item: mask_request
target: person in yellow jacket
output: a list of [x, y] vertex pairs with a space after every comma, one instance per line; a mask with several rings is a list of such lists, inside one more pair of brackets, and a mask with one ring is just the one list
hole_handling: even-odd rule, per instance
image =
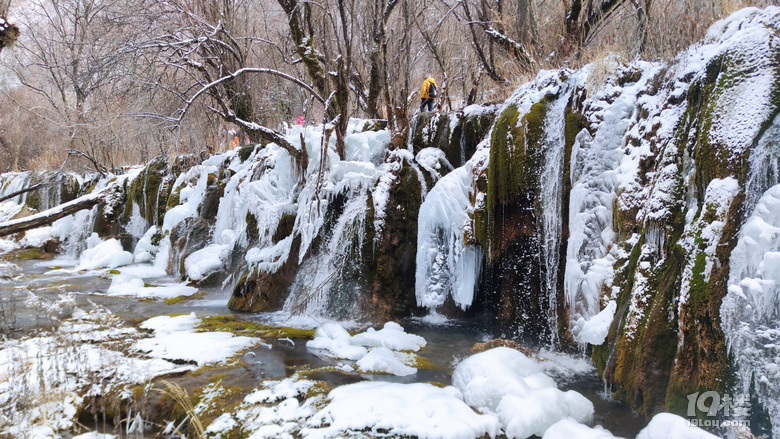
[[422, 85], [421, 96], [422, 101], [421, 104], [420, 111], [424, 112], [427, 105], [428, 111], [433, 111], [433, 104], [437, 96], [437, 86], [435, 81], [433, 77], [429, 74], [424, 81]]

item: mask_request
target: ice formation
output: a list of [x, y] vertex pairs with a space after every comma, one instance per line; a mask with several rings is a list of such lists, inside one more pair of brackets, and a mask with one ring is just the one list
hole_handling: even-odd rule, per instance
[[731, 255], [728, 293], [721, 307], [723, 326], [739, 377], [740, 393], [749, 393], [752, 383], [758, 391], [756, 398], [764, 404], [775, 424], [780, 416], [780, 310], [780, 184], [768, 189], [758, 201], [755, 208], [743, 226], [736, 246]]
[[416, 294], [418, 304], [431, 309], [443, 304], [448, 295], [452, 294], [455, 303], [464, 309], [472, 304], [481, 266], [482, 252], [479, 246], [464, 244], [464, 228], [469, 220], [466, 211], [470, 204], [468, 195], [471, 187], [472, 174], [468, 164], [446, 175], [435, 185], [421, 205], [418, 221], [418, 243], [416, 261]]

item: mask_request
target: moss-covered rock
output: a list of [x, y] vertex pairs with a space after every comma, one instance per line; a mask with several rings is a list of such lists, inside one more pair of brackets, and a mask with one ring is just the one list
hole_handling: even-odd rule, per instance
[[275, 272], [269, 273], [254, 270], [243, 274], [233, 289], [231, 297], [228, 303], [228, 308], [235, 311], [256, 312], [275, 311], [281, 309], [289, 294], [289, 289], [295, 279], [298, 267], [296, 255], [300, 245], [300, 239], [295, 239], [293, 246], [292, 256]]
[[487, 264], [479, 287], [483, 306], [497, 315], [499, 323], [503, 327], [520, 330], [529, 335], [549, 336], [549, 327], [546, 316], [549, 302], [541, 293], [541, 269], [538, 256], [541, 250], [535, 215], [535, 208], [543, 160], [542, 142], [544, 135], [544, 120], [549, 104], [556, 96], [547, 96], [537, 103], [525, 114], [521, 114], [516, 105], [509, 105], [498, 117], [492, 132], [489, 164], [487, 172], [487, 189], [485, 209], [476, 215], [476, 234], [486, 256]]
[[478, 144], [485, 139], [496, 117], [497, 106], [487, 106], [473, 111], [450, 113], [426, 112], [415, 115], [412, 124], [414, 131], [412, 135], [412, 145], [415, 153], [424, 148], [432, 147], [441, 149], [452, 166], [457, 168], [464, 165], [466, 161], [472, 157]]
[[368, 202], [369, 215], [366, 220], [368, 231], [362, 252], [363, 275], [365, 284], [361, 298], [360, 308], [365, 313], [365, 317], [377, 322], [382, 322], [411, 315], [418, 311], [415, 293], [415, 284], [417, 237], [417, 224], [420, 206], [422, 202], [422, 186], [418, 174], [407, 160], [402, 159], [402, 163], [393, 182], [384, 214], [383, 227], [378, 233], [374, 228], [376, 214], [371, 198]]
[[[745, 214], [743, 189], [729, 199], [730, 205], [709, 205], [705, 203], [707, 189], [714, 180], [734, 179], [739, 188], [745, 188], [750, 150], [780, 110], [780, 89], [773, 87], [773, 109], [766, 115], [761, 128], [747, 146], [733, 144], [731, 140], [714, 132], [723, 121], [720, 112], [724, 106], [734, 105], [733, 95], [754, 73], [755, 66], [746, 66], [734, 52], [716, 57], [710, 61], [701, 77], [693, 78], [685, 93], [669, 97], [666, 106], [684, 105], [684, 112], [672, 141], [667, 143], [656, 143], [657, 125], [648, 125], [638, 138], [627, 138], [633, 144], [649, 141], [652, 154], [640, 157], [638, 183], [654, 186], [652, 194], [661, 193], [654, 202], [658, 203], [651, 219], [637, 220], [637, 207], [619, 201], [614, 208], [614, 223], [621, 245], [630, 247], [630, 256], [615, 263], [614, 285], [619, 288], [618, 309], [606, 343], [594, 349], [593, 356], [599, 370], [616, 391], [615, 396], [628, 402], [647, 417], [660, 410], [683, 414], [687, 412], [688, 394], [710, 390], [726, 392], [732, 369], [721, 324], [720, 309], [728, 287], [729, 263]], [[774, 62], [776, 77], [780, 76], [780, 55]], [[641, 238], [632, 244], [626, 242], [633, 233]], [[703, 238], [700, 231], [705, 227], [709, 227], [708, 238]], [[669, 85], [655, 81], [652, 85], [657, 89]], [[686, 197], [693, 200], [694, 206], [685, 206]]]
[[175, 180], [175, 175], [171, 175], [171, 171], [166, 160], [162, 158], [155, 158], [147, 164], [143, 171], [133, 180], [129, 184], [126, 189], [127, 195], [127, 201], [124, 206], [123, 219], [124, 225], [129, 222], [135, 208], [149, 225], [162, 225], [163, 219], [172, 187], [172, 181]]
[[481, 107], [478, 111], [460, 112], [456, 114], [457, 122], [453, 128], [450, 137], [449, 145], [444, 150], [447, 158], [451, 164], [455, 167], [463, 166], [467, 160], [471, 158], [476, 150], [477, 145], [486, 138], [496, 117], [497, 110], [496, 106]]
[[204, 317], [196, 329], [203, 331], [224, 331], [231, 332], [237, 335], [251, 336], [267, 338], [314, 339], [314, 330], [310, 329], [302, 329], [289, 327], [268, 325], [247, 321], [236, 315], [231, 314], [214, 316]]
[[373, 131], [379, 131], [387, 129], [388, 124], [387, 120], [383, 119], [376, 119], [374, 120], [367, 120], [364, 124], [362, 128], [362, 132]]
[[412, 134], [411, 143], [415, 154], [421, 150], [430, 147], [439, 148], [446, 151], [449, 147], [450, 129], [450, 114], [435, 112], [423, 112], [414, 116], [412, 123], [413, 130]]

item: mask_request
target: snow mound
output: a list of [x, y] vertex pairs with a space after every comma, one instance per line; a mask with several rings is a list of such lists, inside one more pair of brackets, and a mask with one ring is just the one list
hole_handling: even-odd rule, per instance
[[592, 428], [579, 423], [571, 418], [565, 418], [552, 425], [544, 434], [543, 439], [570, 439], [574, 438], [579, 439], [617, 439], [612, 433], [600, 426]]
[[499, 429], [498, 419], [492, 414], [483, 415], [476, 413], [463, 402], [461, 392], [452, 387], [441, 388], [425, 383], [404, 384], [380, 382], [361, 382], [336, 388], [328, 395], [330, 403], [310, 419], [308, 423], [311, 427], [300, 431], [305, 439], [317, 439], [341, 436], [345, 432], [358, 432], [368, 429], [375, 432], [382, 431], [383, 435], [404, 436], [412, 436], [421, 439], [471, 439], [487, 435], [494, 437]]
[[418, 369], [406, 365], [394, 355], [390, 349], [383, 347], [379, 347], [374, 349], [362, 358], [356, 363], [360, 370], [366, 372], [373, 372], [386, 373], [398, 376], [406, 376], [415, 374]]
[[280, 381], [267, 381], [263, 383], [264, 388], [256, 390], [245, 397], [244, 402], [250, 404], [267, 403], [271, 403], [291, 398], [294, 398], [300, 395], [304, 395], [309, 388], [316, 384], [313, 380], [297, 380], [292, 378], [288, 378]]
[[580, 329], [576, 333], [575, 339], [584, 343], [589, 343], [595, 346], [603, 344], [608, 334], [610, 326], [614, 318], [614, 315], [617, 309], [617, 303], [611, 300], [604, 309], [587, 321], [582, 317], [577, 321], [576, 326]]
[[227, 332], [195, 332], [195, 325], [201, 320], [192, 312], [190, 315], [172, 317], [166, 316], [160, 316], [152, 318], [142, 323], [141, 328], [154, 330], [154, 337], [140, 340], [135, 343], [134, 350], [146, 353], [149, 357], [165, 359], [172, 361], [177, 360], [195, 363], [200, 367], [206, 364], [215, 364], [224, 363], [240, 351], [247, 349], [260, 343], [260, 339], [234, 335]]
[[560, 391], [551, 377], [543, 373], [541, 367], [537, 362], [510, 348], [498, 347], [472, 356], [458, 364], [453, 374], [453, 385], [461, 391], [467, 404], [484, 413], [492, 413], [497, 415], [508, 438], [525, 438], [533, 435], [542, 436], [549, 427], [562, 419], [570, 417], [580, 422], [590, 421], [594, 411], [593, 403], [576, 391]]
[[76, 268], [77, 271], [82, 270], [90, 270], [100, 268], [114, 268], [126, 265], [132, 264], [135, 258], [131, 252], [124, 251], [119, 241], [113, 238], [100, 242], [95, 232], [87, 242], [95, 245], [83, 252], [79, 258], [79, 264]]
[[638, 434], [637, 439], [715, 439], [718, 437], [699, 428], [690, 425], [688, 420], [679, 416], [669, 413], [659, 413], [653, 417], [649, 424]]
[[314, 340], [307, 341], [306, 346], [313, 349], [320, 349], [328, 351], [332, 357], [350, 360], [358, 360], [363, 357], [368, 353], [364, 347], [352, 345], [350, 342], [351, 336], [342, 326], [334, 322], [327, 322], [316, 329]]
[[131, 296], [141, 298], [160, 298], [164, 299], [182, 296], [191, 296], [197, 292], [197, 288], [188, 286], [184, 283], [159, 286], [146, 287], [143, 279], [131, 275], [123, 274], [113, 276], [111, 284], [106, 293], [109, 296]]
[[397, 323], [393, 322], [387, 322], [381, 330], [377, 331], [371, 327], [366, 332], [357, 334], [350, 339], [350, 344], [371, 347], [384, 347], [393, 350], [400, 350], [417, 351], [426, 346], [427, 342], [423, 337], [405, 332], [403, 327]]
[[406, 333], [402, 326], [394, 322], [387, 322], [380, 331], [370, 328], [365, 332], [352, 336], [337, 322], [327, 322], [316, 329], [314, 339], [307, 342], [307, 347], [313, 349], [321, 349], [327, 351], [331, 357], [349, 360], [362, 360], [367, 354], [372, 356], [360, 366], [363, 371], [374, 371], [392, 373], [398, 375], [408, 375], [413, 373], [410, 367], [404, 365], [392, 352], [387, 356], [385, 351], [381, 350], [372, 355], [368, 353], [367, 347], [380, 348], [386, 348], [387, 351], [418, 351], [428, 343], [422, 336]]
[[194, 252], [185, 259], [184, 263], [186, 275], [191, 279], [197, 281], [203, 280], [213, 273], [221, 269], [230, 252], [230, 246], [226, 245], [212, 244], [202, 249]]

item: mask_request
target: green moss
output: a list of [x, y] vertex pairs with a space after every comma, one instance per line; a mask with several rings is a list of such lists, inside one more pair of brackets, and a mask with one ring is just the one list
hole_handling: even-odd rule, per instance
[[181, 295], [171, 298], [165, 299], [164, 302], [167, 305], [172, 305], [177, 304], [183, 300], [186, 297]]
[[296, 214], [290, 213], [284, 213], [281, 218], [278, 225], [276, 230], [272, 238], [272, 242], [275, 244], [292, 234], [296, 218]]
[[379, 119], [374, 120], [367, 120], [362, 128], [362, 132], [375, 131], [379, 131], [387, 129], [387, 124], [388, 124], [387, 120]]
[[312, 386], [308, 388], [304, 396], [305, 399], [309, 399], [317, 396], [326, 395], [332, 390], [332, 386], [328, 385], [325, 381], [316, 381]]
[[183, 183], [173, 189], [168, 197], [166, 205], [166, 211], [180, 204], [180, 191], [187, 186], [186, 182]]
[[[566, 107], [565, 118], [565, 140], [566, 150], [570, 151], [574, 144], [577, 136], [581, 131], [589, 126], [587, 118], [583, 115], [573, 111], [570, 107]], [[567, 157], [571, 156], [567, 153]]]
[[251, 212], [247, 212], [245, 219], [246, 223], [246, 228], [247, 236], [251, 239], [256, 239], [259, 233], [257, 221], [253, 214]]
[[37, 190], [26, 193], [25, 205], [32, 209], [38, 211], [42, 210], [41, 195], [42, 190]]
[[238, 155], [242, 163], [246, 161], [251, 155], [254, 151], [256, 146], [257, 145], [251, 144], [243, 146], [239, 149]]
[[435, 366], [431, 360], [423, 356], [418, 355], [414, 355], [412, 361], [406, 365], [413, 367], [418, 369], [429, 370], [435, 369]]
[[[495, 216], [501, 211], [506, 218], [519, 217], [523, 212], [533, 208], [534, 199], [540, 183], [540, 168], [543, 158], [542, 144], [545, 126], [544, 122], [549, 104], [556, 96], [547, 95], [531, 107], [526, 114], [521, 115], [514, 104], [507, 107], [498, 117], [492, 131], [489, 164], [487, 175], [487, 192], [485, 214], [477, 216], [476, 228], [477, 240], [482, 244], [489, 262], [495, 260], [505, 246], [511, 244], [502, 236], [498, 236], [497, 232], [503, 230], [502, 218]], [[492, 242], [501, 245], [488, 245]]]
[[3, 257], [5, 259], [11, 261], [18, 261], [39, 259], [43, 256], [45, 252], [40, 248], [34, 247], [36, 248], [30, 248], [18, 250], [11, 252]]
[[230, 332], [238, 335], [257, 336], [268, 338], [283, 338], [312, 339], [314, 336], [314, 330], [277, 326], [271, 326], [252, 322], [248, 322], [235, 315], [221, 315], [217, 316], [204, 317], [197, 328], [202, 331], [219, 331]]

